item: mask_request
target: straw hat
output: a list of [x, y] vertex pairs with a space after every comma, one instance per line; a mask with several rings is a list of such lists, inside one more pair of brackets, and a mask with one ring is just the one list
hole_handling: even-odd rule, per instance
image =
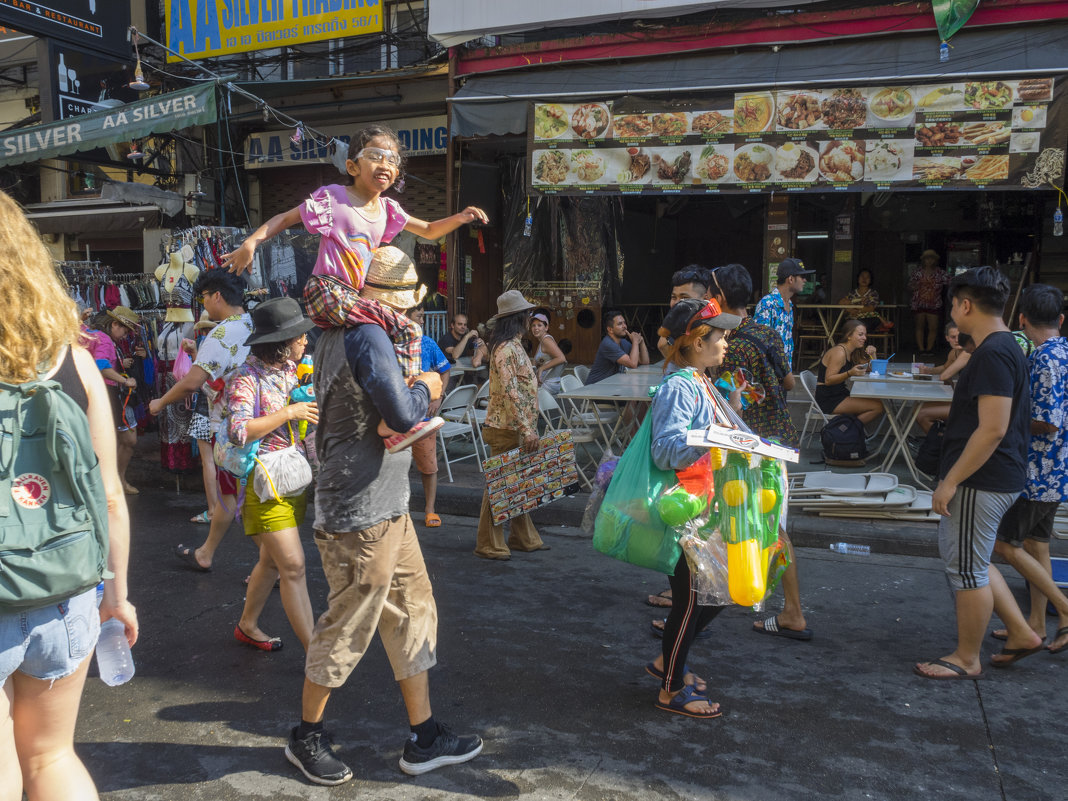
[[194, 326], [194, 330], [198, 332], [213, 329], [217, 324], [217, 322], [210, 319], [207, 310], [201, 312], [200, 318]]
[[119, 305], [111, 309], [106, 312], [108, 316], [130, 329], [135, 330], [139, 329], [141, 324], [139, 318], [132, 310], [127, 307]]
[[401, 250], [393, 246], [384, 246], [377, 249], [371, 262], [361, 296], [368, 299], [377, 301], [403, 311], [419, 305], [425, 296], [427, 287], [420, 285], [418, 275], [413, 261]]
[[314, 327], [314, 323], [304, 315], [297, 301], [289, 297], [271, 298], [255, 306], [250, 313], [255, 331], [244, 341], [246, 346], [264, 343], [284, 342], [297, 337]]
[[489, 319], [494, 321], [502, 317], [522, 311], [528, 310], [535, 307], [535, 305], [526, 300], [522, 293], [518, 290], [509, 290], [500, 295], [497, 300], [498, 313]]
[[921, 260], [931, 258], [935, 259], [937, 261], [941, 259], [938, 253], [932, 249], [926, 249], [921, 255]]

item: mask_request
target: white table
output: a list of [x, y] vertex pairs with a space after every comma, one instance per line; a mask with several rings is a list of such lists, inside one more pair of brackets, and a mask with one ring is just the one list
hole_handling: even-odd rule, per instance
[[907, 444], [907, 437], [918, 415], [921, 404], [927, 402], [949, 403], [952, 399], [953, 388], [938, 381], [898, 380], [894, 381], [876, 380], [869, 377], [857, 377], [850, 391], [851, 397], [882, 400], [895, 442], [890, 448], [880, 468], [880, 472], [887, 472], [899, 453], [903, 455], [910, 473], [915, 481], [925, 488], [929, 488], [918, 472]]
[[661, 378], [659, 373], [653, 373], [639, 368], [611, 376], [593, 384], [589, 384], [569, 392], [562, 391], [556, 396], [576, 402], [607, 403], [615, 407], [618, 414], [613, 426], [608, 431], [598, 415], [597, 422], [605, 447], [608, 448], [619, 433], [625, 417], [624, 410], [628, 404], [647, 403], [651, 401], [649, 389], [659, 383]]

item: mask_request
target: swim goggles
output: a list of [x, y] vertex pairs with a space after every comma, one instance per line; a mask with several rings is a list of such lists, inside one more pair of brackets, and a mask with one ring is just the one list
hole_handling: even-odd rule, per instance
[[376, 164], [384, 161], [389, 165], [399, 169], [401, 164], [401, 158], [397, 153], [392, 151], [374, 147], [365, 147], [356, 154], [356, 159], [363, 157]]

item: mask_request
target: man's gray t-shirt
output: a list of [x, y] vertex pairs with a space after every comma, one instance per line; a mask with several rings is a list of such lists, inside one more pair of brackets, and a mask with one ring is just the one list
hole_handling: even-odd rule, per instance
[[376, 430], [382, 417], [394, 431], [407, 431], [425, 416], [429, 403], [429, 389], [420, 381], [412, 388], [407, 388], [392, 344], [384, 330], [371, 324], [325, 330], [316, 343], [314, 380], [319, 419], [315, 440], [321, 467], [316, 481], [314, 529], [330, 533], [360, 531], [376, 524], [408, 513], [410, 450], [388, 454]]
[[608, 377], [625, 371], [624, 367], [618, 363], [619, 358], [629, 355], [630, 351], [625, 349], [610, 336], [606, 335], [602, 340], [599, 346], [592, 366], [586, 382], [587, 385], [596, 383]]

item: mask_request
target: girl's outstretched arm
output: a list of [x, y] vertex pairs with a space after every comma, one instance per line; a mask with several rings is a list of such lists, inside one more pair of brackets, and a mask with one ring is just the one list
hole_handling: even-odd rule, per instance
[[254, 232], [235, 250], [223, 256], [222, 266], [240, 275], [250, 270], [255, 250], [258, 245], [272, 238], [284, 230], [301, 224], [300, 205], [290, 210], [274, 216]]

